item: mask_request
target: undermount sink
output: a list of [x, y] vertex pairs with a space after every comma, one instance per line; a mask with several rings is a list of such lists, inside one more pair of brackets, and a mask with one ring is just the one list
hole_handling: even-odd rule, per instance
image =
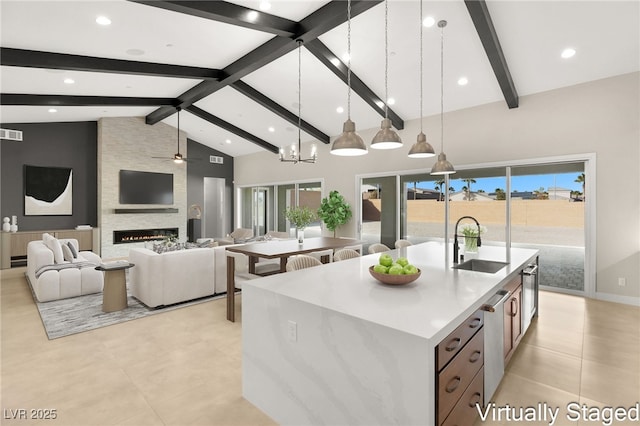
[[508, 263], [503, 262], [486, 260], [478, 259], [471, 259], [461, 263], [454, 266], [453, 265], [453, 269], [458, 269], [474, 271], [482, 272], [487, 273], [495, 273], [507, 265]]

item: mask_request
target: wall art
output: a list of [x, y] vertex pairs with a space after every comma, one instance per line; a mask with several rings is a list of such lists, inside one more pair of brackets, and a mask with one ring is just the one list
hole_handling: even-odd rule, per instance
[[73, 174], [71, 168], [51, 167], [45, 167], [25, 165], [24, 170], [25, 174], [24, 179], [24, 204], [25, 216], [40, 215], [72, 215], [72, 180]]

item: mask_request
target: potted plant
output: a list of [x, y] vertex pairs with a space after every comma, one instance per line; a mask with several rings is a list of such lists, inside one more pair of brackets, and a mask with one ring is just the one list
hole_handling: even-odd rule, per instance
[[352, 216], [352, 212], [350, 206], [339, 192], [334, 190], [330, 192], [329, 196], [322, 199], [320, 207], [318, 210], [318, 214], [320, 218], [325, 224], [328, 230], [333, 231], [333, 235], [335, 239], [337, 228], [347, 223]]
[[288, 208], [285, 212], [285, 214], [290, 223], [291, 223], [295, 226], [297, 230], [298, 238], [299, 243], [302, 243], [304, 238], [304, 229], [313, 221], [317, 220], [317, 216], [316, 212], [305, 206], [298, 207]]

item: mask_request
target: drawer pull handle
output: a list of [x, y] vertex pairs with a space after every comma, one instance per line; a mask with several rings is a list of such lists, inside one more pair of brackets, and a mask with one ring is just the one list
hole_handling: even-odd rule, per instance
[[469, 407], [474, 408], [481, 402], [481, 395], [479, 392], [475, 392], [472, 396], [469, 402]]
[[470, 324], [469, 323], [469, 328], [477, 328], [482, 322], [483, 321], [479, 318], [474, 318]]
[[451, 393], [455, 391], [459, 386], [461, 382], [461, 378], [460, 376], [456, 376], [450, 380], [447, 385], [445, 389], [446, 393]]
[[[512, 298], [510, 302], [511, 306], [511, 311], [510, 316], [515, 317], [518, 313], [518, 308], [517, 310], [518, 305], [517, 304], [518, 300], [516, 298]], [[514, 304], [515, 301], [515, 306]]]
[[477, 350], [475, 351], [474, 351], [469, 359], [470, 364], [471, 363], [474, 363], [478, 361], [481, 357], [482, 356], [482, 352], [478, 350]]
[[449, 352], [456, 350], [460, 345], [461, 341], [461, 339], [456, 337], [457, 338], [452, 339], [449, 343], [445, 348], [446, 351]]

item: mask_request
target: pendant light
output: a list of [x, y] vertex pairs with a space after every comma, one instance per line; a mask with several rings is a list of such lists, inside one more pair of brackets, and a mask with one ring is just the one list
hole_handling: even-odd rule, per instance
[[298, 44], [298, 141], [297, 152], [294, 145], [291, 149], [289, 155], [285, 157], [284, 149], [280, 147], [279, 158], [281, 162], [291, 162], [295, 164], [300, 163], [315, 163], [317, 159], [317, 153], [315, 143], [311, 148], [311, 156], [305, 159], [301, 157], [301, 51], [302, 39], [295, 40]]
[[347, 77], [348, 91], [348, 98], [347, 107], [348, 117], [343, 126], [343, 133], [332, 143], [331, 154], [343, 156], [357, 156], [367, 154], [368, 150], [363, 140], [355, 131], [355, 123], [350, 118], [351, 81], [351, 0], [347, 1], [347, 17], [348, 49], [347, 47], [348, 61], [347, 63], [348, 67]]
[[444, 28], [447, 24], [446, 20], [440, 20], [437, 25], [441, 30], [441, 112], [440, 116], [441, 126], [441, 149], [436, 162], [431, 171], [431, 175], [445, 175], [452, 174], [456, 172], [452, 164], [446, 159], [446, 155], [443, 150], [444, 142], [444, 122], [443, 118], [444, 108], [444, 101], [443, 103], [444, 95], [443, 83], [444, 67], [444, 37], [443, 32]]
[[435, 156], [435, 152], [432, 146], [426, 141], [426, 136], [423, 132], [423, 26], [423, 3], [422, 0], [420, 2], [420, 64], [420, 132], [417, 137], [417, 141], [411, 148], [407, 157], [414, 158], [427, 158]]
[[181, 108], [177, 106], [176, 111], [177, 109], [177, 146], [178, 150], [176, 154], [174, 154], [173, 159], [174, 163], [179, 164], [181, 164], [186, 160], [179, 151], [180, 129], [180, 112]]
[[399, 148], [403, 145], [400, 136], [393, 130], [391, 121], [388, 117], [388, 37], [388, 0], [385, 0], [385, 100], [384, 105], [385, 113], [385, 117], [381, 124], [381, 128], [371, 142], [371, 148], [378, 149], [392, 149]]

